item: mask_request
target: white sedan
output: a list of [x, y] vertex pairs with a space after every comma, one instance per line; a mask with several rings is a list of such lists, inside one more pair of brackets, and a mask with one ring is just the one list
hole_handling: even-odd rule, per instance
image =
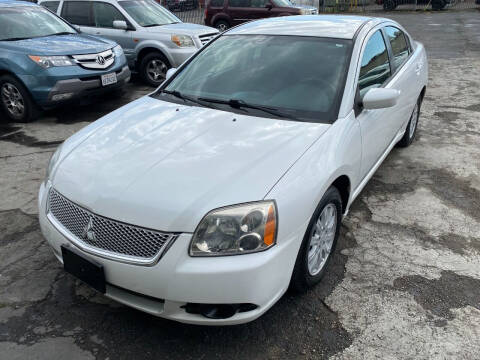
[[263, 314], [291, 287], [304, 291], [321, 280], [334, 252], [342, 219], [351, 204], [394, 146], [407, 146], [414, 140], [420, 108], [427, 84], [427, 62], [425, 50], [397, 23], [387, 19], [347, 16], [292, 16], [251, 22], [227, 31], [200, 50], [177, 70], [170, 70], [167, 79], [158, 90], [117, 110], [79, 131], [60, 146], [50, 161], [45, 182], [40, 186], [39, 207], [42, 232], [66, 270], [112, 299], [155, 315], [187, 323], [214, 325], [236, 324], [251, 321]]

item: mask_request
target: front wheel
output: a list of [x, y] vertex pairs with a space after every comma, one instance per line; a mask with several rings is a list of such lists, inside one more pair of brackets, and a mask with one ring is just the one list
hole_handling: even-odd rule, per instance
[[302, 292], [312, 287], [320, 281], [325, 273], [329, 262], [335, 249], [339, 234], [341, 224], [342, 208], [342, 202], [340, 194], [336, 187], [332, 186], [327, 191], [322, 198], [311, 219], [298, 254], [292, 276], [291, 287], [295, 290]]
[[10, 120], [16, 122], [23, 122], [23, 123], [35, 120], [41, 112], [31, 97], [28, 91], [22, 83], [12, 76], [8, 75], [0, 76], [0, 103], [3, 110]]
[[153, 52], [146, 55], [142, 60], [140, 64], [140, 73], [143, 80], [150, 85], [154, 87], [158, 87], [166, 78], [166, 74], [170, 66], [169, 62], [164, 56], [164, 55], [158, 52]]

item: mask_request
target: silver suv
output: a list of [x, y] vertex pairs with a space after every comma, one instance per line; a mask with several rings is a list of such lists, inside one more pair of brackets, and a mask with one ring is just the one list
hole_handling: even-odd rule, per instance
[[177, 67], [200, 48], [218, 34], [218, 30], [210, 27], [195, 24], [183, 23], [177, 17], [157, 3], [152, 0], [67, 0], [55, 1], [45, 0], [38, 3], [56, 13], [85, 33], [104, 37], [115, 41], [121, 45], [127, 58], [129, 66], [132, 70], [138, 72], [147, 83], [153, 86], [159, 86], [163, 81], [169, 68]]

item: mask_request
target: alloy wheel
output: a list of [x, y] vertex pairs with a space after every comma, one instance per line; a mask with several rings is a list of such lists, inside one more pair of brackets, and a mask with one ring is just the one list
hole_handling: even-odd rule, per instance
[[10, 83], [6, 82], [2, 86], [0, 93], [1, 93], [1, 98], [5, 108], [12, 117], [19, 119], [23, 117], [25, 113], [25, 103], [24, 99], [22, 95], [16, 86]]
[[168, 69], [167, 65], [160, 59], [153, 59], [147, 64], [146, 71], [147, 75], [151, 81], [158, 83], [162, 82], [166, 78], [166, 74]]
[[419, 115], [419, 108], [418, 103], [417, 103], [414, 108], [413, 112], [411, 116], [409, 128], [409, 138], [413, 138], [417, 126]]
[[325, 206], [313, 227], [310, 234], [308, 256], [308, 270], [310, 275], [313, 276], [317, 275], [323, 268], [327, 262], [331, 252], [335, 237], [337, 225], [337, 207], [332, 203], [330, 203]]

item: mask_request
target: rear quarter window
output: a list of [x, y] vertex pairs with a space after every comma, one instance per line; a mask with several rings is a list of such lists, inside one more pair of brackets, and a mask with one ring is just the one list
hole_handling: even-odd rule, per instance
[[47, 2], [42, 2], [41, 5], [42, 6], [46, 8], [55, 13], [57, 12], [59, 4], [59, 1], [45, 1]]
[[211, 0], [210, 2], [210, 6], [213, 7], [223, 7], [224, 3], [224, 0]]

